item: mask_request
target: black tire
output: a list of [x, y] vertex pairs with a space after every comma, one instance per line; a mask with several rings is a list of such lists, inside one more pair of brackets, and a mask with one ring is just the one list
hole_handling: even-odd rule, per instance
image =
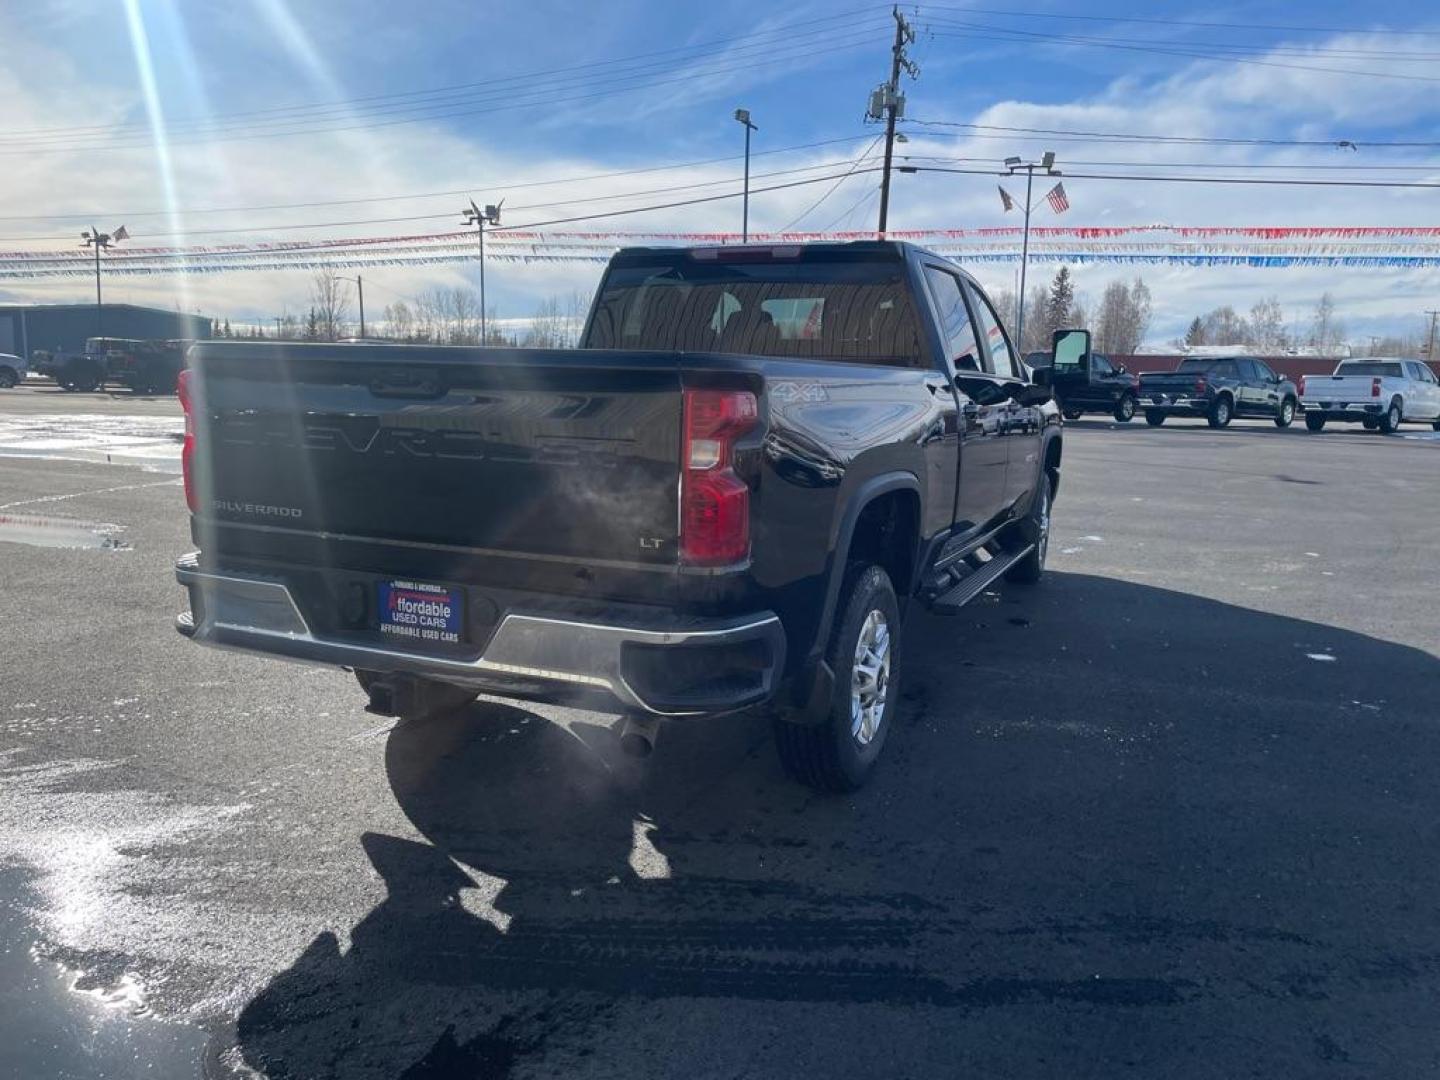
[[1296, 414], [1296, 401], [1290, 397], [1285, 397], [1282, 402], [1274, 420], [1276, 426], [1283, 429], [1291, 426]]
[[[832, 695], [817, 723], [803, 723], [777, 716], [775, 723], [775, 739], [780, 762], [792, 778], [821, 792], [845, 792], [859, 789], [871, 776], [891, 726], [896, 705], [900, 634], [899, 607], [891, 581], [883, 568], [873, 565], [853, 568], [825, 658], [834, 676]], [[887, 628], [886, 663], [874, 684], [880, 687], [879, 715], [865, 740], [854, 705], [859, 694], [855, 669], [861, 634], [874, 626], [868, 620], [877, 613]]]
[[1363, 428], [1368, 431], [1373, 431], [1377, 430], [1379, 423], [1378, 418], [1366, 416], [1362, 421]]
[[1166, 419], [1166, 413], [1156, 410], [1145, 410], [1145, 418], [1148, 425], [1154, 427], [1162, 426]]
[[1436, 431], [1440, 431], [1440, 417], [1436, 417], [1438, 418], [1432, 422], [1432, 430]]
[[1323, 414], [1315, 413], [1307, 413], [1305, 416], [1305, 424], [1308, 430], [1312, 432], [1320, 432], [1326, 425], [1327, 419]]
[[1401, 402], [1397, 399], [1391, 402], [1385, 413], [1380, 416], [1377, 426], [1380, 432], [1387, 435], [1396, 433], [1403, 418], [1403, 407]]
[[1069, 421], [1074, 421], [1080, 419], [1083, 415], [1083, 410], [1071, 410], [1062, 410], [1062, 414], [1065, 419]]
[[1129, 423], [1135, 416], [1137, 409], [1137, 402], [1135, 396], [1127, 393], [1123, 395], [1116, 404], [1113, 414], [1116, 421], [1122, 423]]
[[1216, 400], [1211, 407], [1207, 415], [1207, 422], [1210, 427], [1219, 429], [1227, 427], [1233, 418], [1233, 402], [1229, 396], [1222, 394]]
[[1024, 526], [1018, 534], [1021, 543], [1034, 543], [1034, 549], [1005, 573], [1006, 580], [1014, 583], [1031, 584], [1038, 582], [1043, 574], [1051, 528], [1051, 510], [1053, 505], [1052, 486], [1050, 474], [1042, 469], [1039, 488]]
[[[417, 695], [418, 706], [396, 718], [401, 722], [406, 723], [448, 714], [468, 706], [476, 698], [476, 692], [448, 684], [427, 680], [421, 680], [423, 691]], [[379, 673], [356, 669], [354, 674], [361, 688], [368, 696], [373, 683], [382, 677]]]
[[13, 369], [8, 367], [0, 367], [0, 389], [10, 389], [16, 386], [19, 380], [17, 372]]

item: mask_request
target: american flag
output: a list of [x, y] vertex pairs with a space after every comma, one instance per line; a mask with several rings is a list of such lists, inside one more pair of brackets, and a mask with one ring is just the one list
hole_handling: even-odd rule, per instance
[[1069, 203], [1062, 183], [1058, 183], [1047, 193], [1046, 198], [1055, 214], [1064, 213], [1069, 207]]
[[1013, 197], [1001, 186], [997, 185], [1004, 209], [1007, 212], [1011, 211], [1015, 205]]

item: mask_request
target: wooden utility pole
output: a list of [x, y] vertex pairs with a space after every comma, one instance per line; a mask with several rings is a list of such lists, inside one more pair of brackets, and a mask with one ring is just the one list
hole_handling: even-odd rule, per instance
[[885, 146], [879, 209], [878, 232], [883, 239], [887, 224], [892, 160], [896, 123], [903, 110], [904, 99], [899, 90], [899, 79], [902, 69], [913, 78], [918, 77], [918, 67], [905, 55], [905, 46], [915, 40], [914, 30], [900, 13], [898, 6], [891, 9], [896, 24], [894, 43], [892, 47], [892, 66], [889, 81], [872, 94], [869, 116], [879, 119], [877, 107], [883, 112], [886, 122]]

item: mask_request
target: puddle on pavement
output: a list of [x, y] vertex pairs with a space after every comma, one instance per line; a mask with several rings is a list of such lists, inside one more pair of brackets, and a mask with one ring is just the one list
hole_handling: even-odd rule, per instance
[[0, 512], [0, 542], [18, 543], [37, 547], [115, 551], [129, 550], [129, 545], [122, 538], [124, 526], [36, 515], [10, 514]]
[[159, 1020], [145, 1012], [143, 986], [132, 976], [122, 977], [115, 986], [77, 991], [75, 973], [35, 956], [36, 937], [25, 916], [36, 898], [30, 891], [31, 874], [16, 868], [0, 868], [0, 1075], [71, 1080], [198, 1077], [213, 1071], [207, 1067], [208, 1034], [193, 1025]]
[[107, 462], [141, 467], [148, 471], [179, 472], [181, 446], [183, 438], [183, 419], [177, 414], [173, 416], [120, 416], [87, 414], [12, 416], [0, 417], [0, 456]]

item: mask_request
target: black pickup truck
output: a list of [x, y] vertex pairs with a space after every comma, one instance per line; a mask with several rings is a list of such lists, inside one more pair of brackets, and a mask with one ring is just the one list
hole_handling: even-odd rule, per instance
[[1077, 356], [1056, 356], [1052, 353], [1028, 354], [1026, 360], [1036, 369], [1048, 365], [1051, 369], [1050, 384], [1055, 401], [1065, 420], [1076, 420], [1088, 412], [1108, 413], [1118, 422], [1129, 423], [1136, 415], [1138, 398], [1138, 378], [1122, 364], [1117, 364], [1101, 353], [1096, 352]]
[[1235, 417], [1260, 417], [1272, 419], [1277, 427], [1288, 428], [1299, 411], [1299, 391], [1294, 383], [1278, 375], [1263, 361], [1254, 357], [1235, 356], [1231, 357], [1186, 357], [1174, 372], [1147, 372], [1140, 375], [1138, 392], [1147, 423], [1158, 427], [1171, 415], [1204, 417], [1211, 428], [1225, 428]]
[[578, 350], [206, 342], [192, 349], [180, 389], [188, 427], [182, 456], [196, 552], [176, 567], [191, 602], [177, 627], [195, 640], [354, 669], [376, 712], [408, 718], [459, 705], [480, 692], [625, 712], [624, 742], [647, 753], [659, 718], [723, 713], [764, 703], [773, 710], [781, 759], [794, 776], [821, 789], [848, 790], [866, 779], [887, 737], [898, 694], [904, 613], [915, 602], [949, 613], [1002, 578], [1031, 582], [1041, 577], [1061, 460], [1061, 420], [1046, 386], [1031, 381], [984, 292], [950, 261], [902, 243], [622, 250], [607, 267]]

